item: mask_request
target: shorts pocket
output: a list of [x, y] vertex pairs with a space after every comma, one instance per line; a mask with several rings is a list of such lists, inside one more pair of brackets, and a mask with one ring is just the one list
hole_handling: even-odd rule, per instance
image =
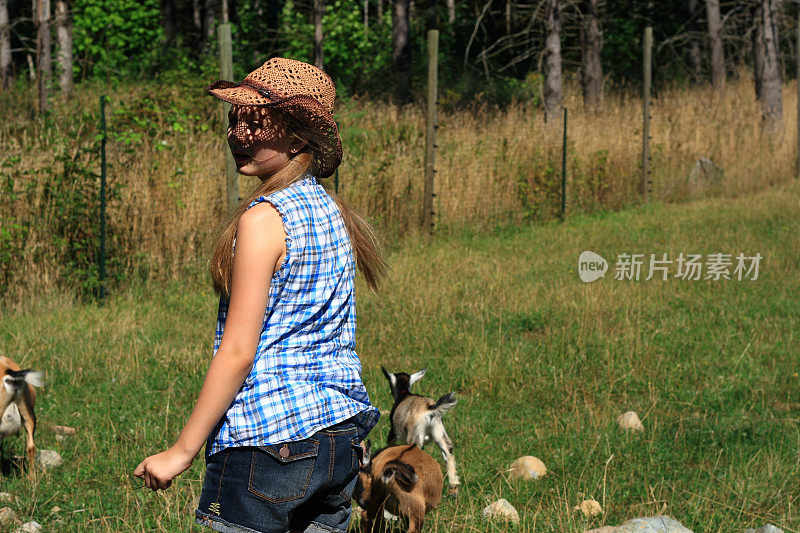
[[252, 453], [248, 491], [261, 498], [274, 503], [296, 500], [304, 497], [307, 491], [314, 468], [319, 449], [319, 442], [313, 438], [308, 438], [300, 441], [285, 443], [289, 453], [280, 453], [285, 444], [274, 444], [257, 447], [253, 449]]

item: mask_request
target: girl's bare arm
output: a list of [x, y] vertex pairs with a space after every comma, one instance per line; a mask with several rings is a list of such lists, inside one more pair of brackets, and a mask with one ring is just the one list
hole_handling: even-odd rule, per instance
[[276, 265], [280, 265], [286, 252], [285, 233], [280, 215], [270, 204], [261, 203], [248, 210], [240, 219], [237, 229], [236, 250], [233, 261], [231, 294], [224, 332], [219, 348], [210, 365], [193, 411], [175, 444], [164, 452], [148, 457], [135, 469], [134, 474], [144, 479], [146, 486], [154, 490], [167, 488], [174, 477], [188, 468], [219, 420], [227, 410], [251, 369], [262, 329], [270, 284]]

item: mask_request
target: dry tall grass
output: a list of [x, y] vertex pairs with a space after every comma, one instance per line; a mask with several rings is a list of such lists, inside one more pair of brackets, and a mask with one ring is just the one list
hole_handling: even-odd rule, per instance
[[[121, 196], [109, 202], [109, 228], [113, 272], [128, 277], [172, 279], [205, 255], [209, 234], [224, 212], [223, 138], [217, 101], [203, 95], [201, 86], [159, 88], [144, 82], [110, 91], [109, 127], [112, 137], [108, 145], [109, 179]], [[80, 149], [92, 146], [98, 131], [95, 114], [101, 87], [86, 84], [71, 103], [58, 103], [49, 122], [31, 116], [33, 92], [5, 93], [0, 101], [3, 197], [0, 201], [3, 233], [0, 242], [0, 284], [6, 305], [68, 282], [65, 263], [72, 232], [63, 230], [54, 238], [54, 227], [65, 215], [50, 205], [53, 183], [60, 189], [86, 185], [63, 171], [65, 163], [53, 157], [64, 153], [81, 168], [98, 170], [99, 158]], [[795, 177], [796, 93], [793, 82], [784, 87], [784, 135], [771, 140], [759, 133], [759, 113], [750, 79], [741, 75], [719, 98], [706, 88], [662, 90], [652, 105], [652, 148], [653, 196], [670, 202], [702, 195], [738, 195]], [[436, 180], [435, 219], [438, 226], [479, 225], [505, 220], [533, 221], [550, 219], [559, 212], [562, 124], [544, 125], [541, 111], [523, 102], [502, 110], [440, 112]], [[421, 214], [424, 159], [424, 106], [399, 108], [380, 102], [346, 101], [339, 106], [337, 114], [346, 153], [339, 171], [340, 193], [355, 206], [374, 218], [392, 238], [416, 229]], [[600, 113], [585, 112], [576, 86], [566, 90], [565, 105], [569, 109], [568, 148], [568, 211], [616, 209], [639, 200], [641, 145], [641, 105], [638, 95], [613, 94]], [[724, 176], [720, 183], [689, 182], [690, 169], [700, 157], [709, 158], [722, 168]], [[94, 239], [95, 230], [80, 235]], [[242, 179], [242, 189], [253, 183]]]

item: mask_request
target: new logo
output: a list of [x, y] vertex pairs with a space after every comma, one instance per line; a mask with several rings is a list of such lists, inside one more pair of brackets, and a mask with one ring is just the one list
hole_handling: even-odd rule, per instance
[[578, 273], [581, 280], [588, 283], [605, 276], [605, 274], [608, 269], [608, 263], [603, 257], [591, 251], [583, 251], [579, 257]]

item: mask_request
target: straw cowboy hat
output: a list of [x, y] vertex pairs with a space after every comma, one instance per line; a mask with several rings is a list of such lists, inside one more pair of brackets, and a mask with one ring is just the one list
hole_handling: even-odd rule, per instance
[[277, 110], [287, 119], [311, 125], [315, 132], [309, 141], [316, 160], [318, 178], [325, 178], [331, 175], [342, 161], [342, 147], [337, 125], [333, 118], [333, 108], [335, 96], [335, 86], [330, 77], [322, 70], [311, 64], [287, 58], [273, 57], [248, 75], [239, 84], [223, 80], [215, 81], [206, 88], [207, 94], [236, 105], [253, 106], [263, 106]]

